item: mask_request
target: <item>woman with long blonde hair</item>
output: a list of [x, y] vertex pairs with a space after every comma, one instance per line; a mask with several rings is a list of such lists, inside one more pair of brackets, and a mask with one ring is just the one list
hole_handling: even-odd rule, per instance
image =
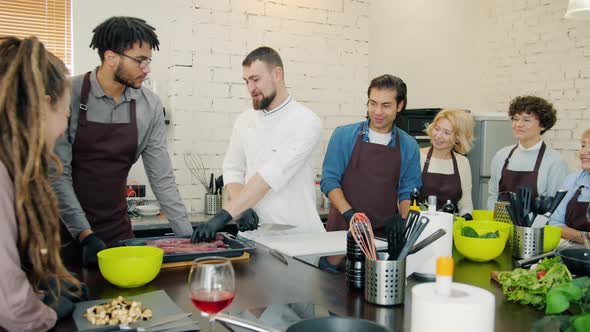
[[472, 117], [467, 111], [447, 109], [438, 113], [433, 122], [429, 124], [425, 131], [431, 141], [431, 147], [420, 148], [420, 157], [422, 172], [422, 179], [421, 200], [425, 202], [429, 195], [437, 196], [437, 208], [440, 209], [447, 201], [451, 201], [459, 214], [467, 219], [472, 219], [471, 215], [473, 211], [472, 196], [472, 182], [470, 165], [468, 159], [464, 156], [472, 148], [474, 136], [474, 121]]
[[56, 199], [50, 184], [50, 167], [60, 171], [61, 166], [53, 152], [55, 142], [63, 133], [67, 125], [70, 98], [68, 73], [63, 62], [45, 49], [42, 43], [33, 36], [22, 40], [12, 37], [0, 38], [0, 230], [0, 314], [0, 330], [17, 331], [43, 331], [52, 328], [58, 319], [71, 315], [76, 300], [82, 295], [80, 283], [65, 269], [60, 257], [59, 217]]

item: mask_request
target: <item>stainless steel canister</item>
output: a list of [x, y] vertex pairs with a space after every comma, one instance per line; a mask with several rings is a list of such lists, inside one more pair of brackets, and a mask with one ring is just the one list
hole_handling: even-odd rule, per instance
[[543, 253], [544, 233], [544, 227], [535, 228], [513, 225], [512, 248], [512, 253], [514, 257], [521, 258], [529, 258]]
[[395, 261], [386, 260], [388, 255], [384, 253], [378, 253], [379, 260], [366, 259], [365, 264], [365, 282], [364, 297], [368, 302], [380, 305], [395, 305], [403, 303], [405, 292], [405, 284], [406, 280], [405, 275], [405, 260]]
[[221, 195], [206, 193], [205, 196], [205, 204], [204, 211], [205, 209], [205, 214], [209, 215], [213, 215], [217, 213], [217, 212], [221, 210], [221, 203], [222, 199]]

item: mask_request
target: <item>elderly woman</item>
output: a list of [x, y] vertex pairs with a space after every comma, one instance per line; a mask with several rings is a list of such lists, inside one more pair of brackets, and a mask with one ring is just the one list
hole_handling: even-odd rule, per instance
[[583, 242], [583, 237], [587, 235], [590, 230], [590, 222], [589, 218], [586, 214], [589, 206], [590, 198], [590, 129], [587, 129], [582, 135], [579, 153], [579, 157], [581, 164], [581, 170], [569, 175], [565, 180], [561, 188], [569, 191], [568, 192], [558, 207], [552, 215], [549, 222], [550, 224], [562, 227], [562, 237], [579, 242]]
[[547, 146], [541, 136], [553, 127], [557, 120], [556, 111], [551, 103], [542, 98], [534, 96], [521, 96], [514, 98], [509, 107], [509, 115], [512, 121], [512, 131], [519, 144], [505, 147], [498, 151], [492, 160], [489, 186], [488, 209], [493, 210], [496, 201], [508, 201], [508, 192], [517, 192], [517, 188], [521, 186], [530, 188], [533, 199], [542, 194], [546, 196], [553, 196], [559, 188], [562, 180], [568, 173], [568, 168], [566, 163], [559, 153]]
[[474, 123], [472, 116], [468, 112], [461, 110], [444, 110], [439, 112], [433, 121], [425, 130], [431, 141], [431, 146], [421, 149], [420, 158], [422, 170], [422, 179], [421, 200], [425, 201], [429, 195], [437, 195], [437, 208], [441, 208], [447, 201], [451, 201], [457, 209], [460, 215], [470, 220], [473, 207], [471, 194], [472, 186], [471, 171], [468, 159], [464, 155], [472, 148]]
[[33, 37], [22, 40], [9, 37], [0, 39], [0, 230], [0, 331], [45, 331], [52, 328], [57, 320], [71, 315], [82, 286], [64, 267], [60, 257], [59, 217], [56, 200], [49, 182], [50, 165], [58, 161], [53, 152], [55, 142], [64, 132], [69, 114], [69, 86], [68, 73], [63, 62], [47, 51], [39, 41]]

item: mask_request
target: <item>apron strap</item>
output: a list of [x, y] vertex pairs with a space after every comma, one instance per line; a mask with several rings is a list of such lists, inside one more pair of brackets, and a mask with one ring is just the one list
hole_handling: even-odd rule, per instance
[[544, 142], [543, 142], [536, 160], [534, 171], [536, 173], [538, 173], [546, 148], [546, 146]]
[[424, 179], [425, 174], [429, 173], [428, 172], [428, 170], [433, 151], [433, 147], [431, 146], [428, 151], [424, 166], [423, 170], [422, 171], [422, 176]]
[[459, 176], [459, 174], [457, 162], [455, 155], [453, 150], [451, 150], [451, 154], [453, 165], [453, 170], [455, 175], [458, 176]]
[[503, 170], [507, 169], [508, 163], [509, 165], [509, 160], [518, 146], [518, 143], [510, 152], [506, 159], [505, 160], [502, 170]]
[[88, 106], [87, 106], [90, 89], [91, 84], [90, 79], [91, 72], [89, 70], [84, 77], [80, 95], [79, 117], [78, 122], [79, 126], [83, 126], [86, 125], [87, 119], [87, 112]]
[[360, 131], [358, 132], [353, 149], [358, 148], [359, 152], [356, 157], [352, 160], [352, 167], [354, 168], [358, 168], [358, 165], [360, 161], [360, 157], [361, 153], [360, 149], [362, 148], [362, 144], [357, 144], [362, 142], [363, 136], [366, 133], [368, 133], [368, 129], [365, 129], [365, 124], [363, 124]]

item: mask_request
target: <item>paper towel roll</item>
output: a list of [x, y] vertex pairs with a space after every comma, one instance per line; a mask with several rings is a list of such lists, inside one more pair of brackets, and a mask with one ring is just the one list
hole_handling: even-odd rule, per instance
[[474, 331], [483, 332], [493, 332], [495, 319], [495, 298], [491, 292], [474, 286], [454, 282], [451, 287], [451, 296], [447, 297], [438, 295], [435, 290], [435, 283], [425, 283], [414, 286], [411, 291], [412, 295], [411, 304], [411, 332], [449, 331], [458, 332], [470, 332]]
[[418, 239], [416, 243], [430, 235], [440, 228], [446, 231], [445, 235], [420, 251], [407, 257], [406, 262], [406, 277], [415, 272], [424, 277], [435, 278], [436, 258], [439, 256], [452, 256], [453, 234], [453, 222], [454, 218], [453, 214], [442, 212], [437, 212], [433, 215], [423, 211], [421, 215], [427, 216], [430, 220], [426, 227]]

